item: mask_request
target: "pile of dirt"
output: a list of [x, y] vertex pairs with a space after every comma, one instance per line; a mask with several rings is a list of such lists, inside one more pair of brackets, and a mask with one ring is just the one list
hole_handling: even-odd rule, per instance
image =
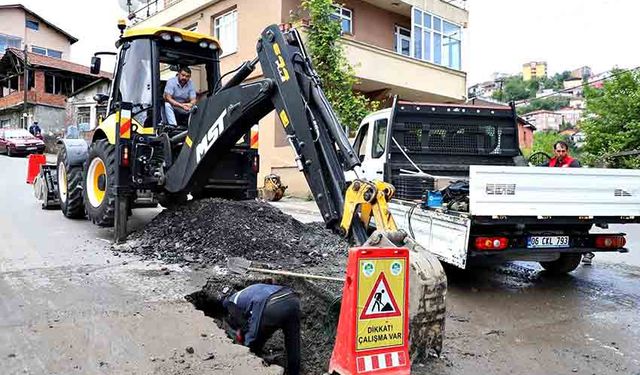
[[[202, 290], [187, 297], [197, 308], [214, 319], [220, 326], [222, 314], [219, 301], [223, 296], [257, 282], [273, 282], [291, 287], [301, 298], [302, 317], [301, 322], [303, 370], [305, 374], [323, 374], [326, 370], [333, 347], [339, 312], [342, 284], [338, 282], [310, 281], [298, 278], [230, 274], [225, 269], [227, 257], [242, 257], [271, 268], [340, 277], [344, 276], [348, 246], [347, 241], [325, 228], [322, 223], [305, 224], [301, 223], [267, 203], [255, 201], [231, 201], [213, 198], [191, 202], [173, 210], [165, 210], [141, 230], [132, 234], [126, 244], [114, 247], [114, 251], [132, 252], [148, 259], [161, 259], [167, 262], [207, 267], [217, 265], [221, 273], [212, 275]], [[282, 334], [276, 334], [266, 345], [265, 361], [285, 365]]]
[[192, 201], [174, 210], [166, 210], [162, 212], [140, 231], [134, 232], [125, 246], [116, 246], [114, 250], [136, 253], [147, 259], [161, 259], [171, 263], [194, 263], [206, 266], [217, 264], [223, 266], [228, 257], [243, 257], [249, 260], [268, 263], [274, 268], [299, 269], [317, 265], [325, 259], [347, 255], [348, 243], [325, 228], [321, 223], [305, 224], [301, 223], [267, 203], [255, 201], [231, 201], [215, 198], [201, 200]]

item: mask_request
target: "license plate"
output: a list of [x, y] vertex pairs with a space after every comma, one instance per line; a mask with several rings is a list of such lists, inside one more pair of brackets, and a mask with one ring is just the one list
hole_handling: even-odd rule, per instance
[[527, 241], [527, 248], [565, 248], [569, 247], [569, 236], [530, 236]]
[[27, 147], [27, 150], [35, 150], [38, 148], [36, 147]]

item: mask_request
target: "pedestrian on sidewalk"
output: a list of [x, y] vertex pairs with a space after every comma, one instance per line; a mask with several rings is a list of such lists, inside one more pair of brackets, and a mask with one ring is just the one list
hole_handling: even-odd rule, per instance
[[287, 360], [286, 373], [290, 375], [298, 375], [300, 371], [300, 302], [299, 298], [292, 289], [283, 286], [270, 284], [254, 284], [223, 299], [224, 314], [223, 323], [227, 332], [236, 342], [249, 347], [251, 351], [258, 355], [262, 354], [264, 346], [271, 336], [279, 329], [283, 330]]

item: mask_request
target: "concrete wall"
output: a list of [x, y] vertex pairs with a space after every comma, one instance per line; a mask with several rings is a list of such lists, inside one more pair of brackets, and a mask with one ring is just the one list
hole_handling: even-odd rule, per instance
[[8, 9], [0, 10], [0, 33], [15, 36], [21, 38], [24, 42], [25, 30], [25, 12], [20, 9], [13, 9]]

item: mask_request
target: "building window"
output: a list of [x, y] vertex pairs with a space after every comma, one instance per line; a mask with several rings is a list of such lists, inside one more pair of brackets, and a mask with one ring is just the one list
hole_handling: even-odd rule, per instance
[[39, 47], [35, 46], [32, 46], [31, 48], [33, 53], [34, 53], [38, 54], [47, 56], [47, 50], [48, 49]]
[[410, 30], [399, 26], [395, 26], [394, 37], [394, 49], [396, 53], [401, 54], [406, 56], [410, 56], [411, 38], [411, 34]]
[[197, 31], [198, 22], [183, 28], [184, 29], [188, 31], [195, 32]]
[[233, 10], [214, 19], [214, 34], [220, 43], [223, 51], [222, 57], [237, 52], [237, 10]]
[[31, 48], [33, 53], [60, 59], [62, 58], [62, 52], [60, 51], [45, 48], [36, 46], [32, 46]]
[[26, 20], [26, 28], [36, 31], [40, 30], [39, 29], [39, 22], [31, 20]]
[[88, 124], [90, 123], [91, 113], [91, 107], [87, 106], [82, 106], [77, 108], [76, 119], [76, 123], [77, 125], [84, 124]]
[[332, 15], [332, 19], [339, 21], [341, 25], [341, 29], [342, 33], [353, 34], [352, 21], [352, 10], [341, 6], [334, 5], [334, 12]]
[[5, 50], [10, 47], [16, 48], [20, 48], [22, 40], [23, 39], [7, 35], [1, 34], [0, 35], [0, 54], [4, 54]]
[[63, 95], [68, 95], [74, 91], [74, 83], [72, 78], [68, 78], [54, 75], [53, 74], [45, 73], [45, 92], [50, 94]]
[[459, 70], [461, 67], [461, 27], [436, 16], [414, 7], [412, 13], [413, 39], [411, 56], [420, 59]]

